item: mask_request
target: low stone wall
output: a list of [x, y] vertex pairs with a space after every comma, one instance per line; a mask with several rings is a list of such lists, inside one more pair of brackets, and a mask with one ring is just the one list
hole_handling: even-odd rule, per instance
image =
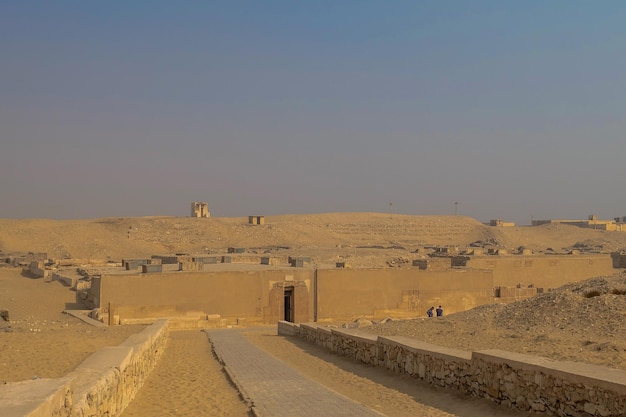
[[438, 386], [449, 387], [519, 410], [544, 412], [555, 415], [572, 416], [626, 416], [626, 371], [579, 363], [554, 361], [549, 359], [497, 350], [470, 352], [442, 347], [404, 337], [380, 337], [349, 329], [332, 329], [310, 324], [296, 324], [279, 321], [278, 330], [279, 335], [293, 335], [342, 355], [371, 365], [384, 367], [392, 372], [406, 374]]
[[0, 416], [5, 417], [71, 417], [71, 412], [72, 398], [69, 378], [51, 379], [46, 379], [48, 378], [4, 384], [0, 386]]
[[4, 417], [94, 417], [119, 415], [132, 400], [156, 365], [166, 347], [168, 324], [167, 320], [159, 320], [138, 334], [131, 336], [119, 346], [103, 348], [91, 355], [73, 371], [64, 378], [54, 379], [44, 379], [6, 384], [0, 387], [0, 415]]
[[62, 270], [64, 271], [57, 271], [52, 273], [52, 280], [55, 281], [55, 280], [60, 282], [64, 285], [70, 287], [70, 288], [79, 290], [79, 288], [76, 288], [76, 284], [81, 277], [81, 276], [74, 271]]

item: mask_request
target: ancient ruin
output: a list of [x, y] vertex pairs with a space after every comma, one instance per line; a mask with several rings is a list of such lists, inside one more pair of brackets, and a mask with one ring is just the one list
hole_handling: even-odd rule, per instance
[[248, 216], [248, 223], [250, 224], [257, 225], [261, 225], [265, 224], [265, 220], [264, 216]]
[[532, 226], [538, 226], [546, 224], [564, 224], [571, 225], [583, 228], [589, 228], [598, 230], [626, 232], [626, 216], [616, 217], [612, 220], [599, 220], [597, 215], [591, 213], [586, 220], [569, 220], [559, 219], [537, 220], [532, 220]]
[[191, 203], [191, 217], [202, 218], [208, 218], [210, 217], [210, 213], [208, 209], [208, 203], [206, 202], [195, 202]]
[[499, 227], [514, 227], [516, 223], [512, 222], [505, 222], [504, 220], [500, 219], [491, 219], [489, 223], [490, 226]]
[[623, 265], [620, 255], [590, 253], [536, 254], [522, 251], [512, 254], [503, 249], [488, 249], [486, 253], [476, 248], [433, 247], [425, 257], [424, 252], [411, 262], [395, 268], [346, 268], [345, 261], [319, 268], [311, 257], [301, 256], [272, 257], [247, 253], [241, 248], [228, 247], [222, 254], [152, 256], [148, 259], [132, 259], [85, 271], [89, 286], [82, 286], [77, 295], [87, 308], [94, 310], [94, 316], [108, 324], [150, 323], [159, 318], [169, 318], [185, 327], [210, 327], [232, 325], [242, 320], [254, 324], [267, 324], [282, 320], [297, 322], [351, 320], [358, 316], [372, 319], [412, 317], [423, 314], [430, 305], [445, 304], [447, 313], [463, 311], [485, 304], [511, 302], [527, 298], [569, 282], [615, 272], [613, 268]]
[[[132, 337], [133, 344], [144, 338], [130, 357], [125, 344], [118, 351], [108, 348], [102, 351], [124, 361], [106, 363], [120, 369], [120, 380], [109, 379], [108, 366], [93, 373], [93, 383], [82, 385], [86, 377], [81, 366], [69, 377], [80, 378], [81, 384], [67, 385], [60, 379], [51, 379], [49, 388], [61, 397], [71, 395], [73, 403], [53, 400], [62, 407], [88, 407], [82, 397], [94, 398], [100, 410], [121, 407], [123, 398], [111, 395], [129, 380], [140, 379], [156, 359], [150, 352], [163, 352], [162, 335], [167, 329], [236, 328], [279, 323], [279, 328], [317, 342], [331, 340], [337, 352], [352, 352], [359, 358], [373, 359], [368, 365], [384, 366], [395, 372], [403, 368], [408, 375], [441, 385], [470, 387], [474, 396], [488, 395], [500, 402], [522, 408], [538, 409], [567, 395], [584, 398], [571, 407], [616, 416], [626, 408], [615, 407], [614, 392], [622, 387], [620, 383], [601, 392], [603, 400], [587, 399], [575, 384], [582, 379], [605, 386], [608, 379], [596, 369], [593, 376], [570, 369], [535, 364], [536, 357], [499, 353], [490, 355], [474, 350], [453, 359], [448, 348], [360, 334], [353, 325], [426, 320], [425, 313], [429, 306], [443, 305], [447, 314], [503, 306], [519, 300], [526, 302], [555, 293], [551, 291], [563, 284], [614, 273], [626, 265], [623, 243], [608, 247], [605, 240], [580, 240], [561, 244], [519, 246], [517, 241], [505, 240], [506, 234], [517, 230], [495, 230], [482, 224], [465, 241], [434, 239], [437, 230], [458, 227], [448, 219], [436, 220], [431, 228], [422, 228], [429, 236], [418, 244], [401, 236], [415, 219], [393, 219], [382, 221], [333, 222], [326, 219], [314, 230], [339, 236], [337, 241], [320, 250], [318, 234], [306, 247], [298, 244], [309, 231], [298, 233], [281, 218], [266, 227], [248, 227], [241, 218], [200, 222], [185, 218], [133, 220], [116, 219], [100, 221], [126, 240], [125, 231], [132, 226], [131, 245], [167, 241], [167, 249], [151, 257], [145, 249], [103, 259], [73, 258], [63, 255], [55, 260], [42, 253], [7, 253], [0, 254], [1, 264], [23, 267], [25, 277], [59, 281], [76, 291], [76, 300], [85, 307], [70, 313], [114, 330], [129, 328], [118, 325], [157, 323], [141, 337]], [[555, 373], [574, 388], [566, 392], [542, 382], [542, 400], [526, 404], [526, 387], [501, 384], [495, 389], [501, 364], [506, 364], [506, 378], [527, 378], [530, 393], [538, 376]], [[22, 398], [42, 382], [33, 379], [23, 391], [12, 391], [22, 386], [13, 383], [4, 387], [5, 398]], [[442, 379], [429, 380], [427, 370], [437, 368], [442, 352], [448, 362]], [[476, 380], [452, 377], [472, 365]], [[285, 229], [287, 238], [275, 239], [274, 232]], [[608, 296], [613, 298], [626, 292], [621, 286]], [[200, 230], [193, 245], [186, 246], [195, 230]], [[126, 366], [126, 357], [142, 366]], [[340, 322], [348, 323], [344, 330], [333, 328]], [[57, 253], [66, 254], [75, 249], [65, 247]], [[101, 360], [103, 352], [89, 361]], [[512, 332], [506, 337], [517, 337], [519, 332]], [[39, 400], [46, 405], [51, 396]], [[274, 240], [262, 240], [266, 233]], [[164, 224], [172, 225], [162, 233]], [[224, 234], [215, 236], [220, 227]], [[143, 370], [135, 376], [133, 369]], [[383, 354], [372, 354], [373, 348]], [[389, 352], [389, 359], [381, 360]]]

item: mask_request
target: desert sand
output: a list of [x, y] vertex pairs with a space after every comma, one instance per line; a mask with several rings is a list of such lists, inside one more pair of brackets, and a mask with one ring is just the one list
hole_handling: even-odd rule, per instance
[[466, 246], [477, 241], [486, 247], [506, 248], [512, 252], [522, 247], [538, 253], [549, 251], [562, 251], [576, 247], [608, 252], [626, 247], [626, 233], [608, 232], [556, 224], [533, 227], [490, 227], [466, 216], [415, 216], [379, 213], [327, 213], [325, 214], [267, 216], [263, 226], [248, 225], [248, 218], [215, 218], [203, 219], [184, 217], [107, 218], [86, 220], [0, 219], [0, 251], [45, 252], [54, 259], [68, 258], [110, 260], [183, 252], [192, 254], [223, 253], [227, 247], [243, 247], [250, 253], [281, 254], [312, 257], [319, 267], [333, 266], [337, 260], [346, 260], [354, 267], [386, 267], [417, 256], [414, 252], [418, 248], [431, 245], [451, 245]]
[[241, 400], [236, 390], [232, 387], [222, 371], [221, 365], [213, 355], [206, 333], [196, 330], [170, 331], [168, 344], [161, 360], [131, 404], [125, 409], [123, 417], [164, 416], [188, 416], [201, 415], [243, 417], [248, 416], [248, 408]]
[[92, 353], [101, 347], [119, 345], [131, 334], [141, 331], [145, 327], [137, 325], [99, 328], [87, 324], [69, 315], [61, 313], [67, 308], [75, 307], [75, 293], [58, 282], [51, 282], [42, 278], [34, 279], [25, 274], [18, 268], [0, 268], [0, 309], [8, 310], [10, 315], [10, 323], [0, 320], [0, 383], [20, 381], [35, 378], [56, 378], [64, 376], [72, 370]]
[[562, 361], [582, 362], [626, 370], [626, 274], [619, 272], [616, 276], [600, 277], [567, 285], [532, 298], [506, 305], [500, 304], [486, 305], [440, 318], [419, 318], [411, 320], [392, 321], [362, 328], [363, 331], [381, 335], [403, 335], [436, 344], [471, 351], [485, 349], [498, 349], [544, 357]]
[[[231, 246], [246, 247], [249, 252], [311, 256], [319, 266], [331, 265], [338, 260], [347, 260], [355, 267], [401, 267], [417, 256], [416, 249], [428, 245], [468, 245], [474, 242], [512, 250], [522, 247], [538, 252], [567, 250], [575, 247], [607, 252], [626, 248], [626, 233], [606, 232], [563, 225], [548, 225], [537, 227], [493, 228], [463, 216], [406, 216], [377, 213], [336, 213], [332, 214], [266, 217], [266, 226], [250, 226], [245, 218], [126, 218], [58, 221], [38, 219], [18, 220], [0, 219], [0, 252], [47, 252], [49, 256], [109, 260], [177, 252], [217, 253]], [[565, 360], [585, 362], [626, 369], [625, 316], [626, 276], [620, 274], [569, 285], [524, 301], [508, 305], [490, 305], [436, 319], [418, 318], [363, 327], [364, 331], [385, 335], [402, 334], [441, 345], [470, 350], [497, 348]], [[0, 272], [0, 308], [10, 311], [10, 323], [0, 322], [0, 381], [7, 382], [65, 375], [99, 347], [118, 344], [131, 334], [140, 331], [144, 326], [93, 327], [63, 313], [63, 309], [75, 307], [75, 294], [60, 283], [41, 278], [33, 279], [17, 268], [1, 267]], [[249, 339], [302, 372], [349, 397], [362, 402], [390, 416], [426, 415], [431, 416], [462, 416], [503, 415], [503, 410], [483, 402], [470, 406], [475, 401], [446, 392], [437, 393], [417, 381], [381, 374], [288, 338], [276, 336], [274, 327], [248, 332]], [[171, 332], [164, 358], [124, 416], [155, 415], [246, 415], [246, 410], [213, 357], [205, 335], [197, 331]]]

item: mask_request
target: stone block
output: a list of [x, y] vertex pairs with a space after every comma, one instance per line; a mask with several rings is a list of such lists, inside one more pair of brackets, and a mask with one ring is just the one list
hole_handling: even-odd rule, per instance
[[174, 264], [177, 265], [179, 261], [178, 256], [169, 256], [153, 255], [152, 258], [154, 260], [159, 260], [162, 265], [170, 264]]
[[31, 261], [29, 264], [29, 272], [33, 275], [37, 277], [47, 277], [49, 271], [45, 269], [44, 262], [40, 260], [39, 261], [35, 260], [36, 261]]
[[200, 262], [206, 264], [216, 264], [217, 262], [217, 257], [213, 256], [204, 256], [200, 257], [193, 257], [192, 260], [194, 262]]
[[147, 265], [142, 265], [142, 273], [159, 273], [163, 271], [162, 265], [158, 264], [145, 264]]

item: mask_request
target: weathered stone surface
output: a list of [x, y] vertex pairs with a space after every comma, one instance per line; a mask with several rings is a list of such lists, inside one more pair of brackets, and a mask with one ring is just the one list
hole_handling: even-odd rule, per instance
[[364, 363], [384, 367], [393, 373], [401, 373], [425, 380], [434, 385], [453, 388], [469, 393], [474, 396], [488, 399], [508, 407], [557, 415], [586, 416], [626, 416], [626, 371], [579, 363], [554, 361], [549, 359], [497, 350], [469, 352], [446, 348], [403, 337], [378, 337], [351, 329], [329, 329], [313, 324], [297, 325], [285, 322], [279, 325], [279, 334], [295, 335], [337, 353]]
[[70, 413], [71, 401], [70, 378], [60, 378], [58, 379], [38, 379], [5, 384], [0, 387], [0, 416], [7, 417], [21, 417], [25, 416], [34, 417], [69, 417]]
[[159, 320], [140, 333], [130, 337], [118, 347], [106, 347], [94, 353], [66, 377], [57, 379], [41, 379], [8, 384], [0, 386], [0, 417], [94, 417], [119, 415], [134, 397], [160, 358], [166, 344], [168, 324], [167, 320]]

